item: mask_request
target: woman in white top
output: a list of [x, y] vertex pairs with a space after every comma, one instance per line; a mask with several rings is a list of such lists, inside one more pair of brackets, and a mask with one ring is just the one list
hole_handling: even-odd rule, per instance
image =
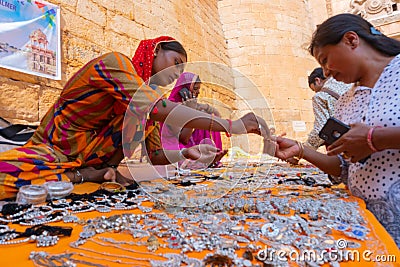
[[[336, 182], [345, 182], [352, 194], [365, 200], [368, 209], [373, 213], [394, 239], [396, 243], [400, 248], [400, 94], [400, 42], [384, 35], [367, 21], [359, 16], [350, 14], [339, 14], [327, 20], [319, 26], [313, 36], [309, 50], [322, 67], [326, 76], [331, 76], [337, 80], [356, 84], [337, 101], [335, 111], [338, 119], [351, 126], [350, 130], [335, 142], [328, 147], [328, 155], [324, 155], [304, 146], [300, 143], [286, 138], [278, 137], [276, 156], [284, 160], [294, 157], [301, 157], [314, 164], [327, 173], [337, 177]], [[357, 162], [367, 157], [364, 163]]]

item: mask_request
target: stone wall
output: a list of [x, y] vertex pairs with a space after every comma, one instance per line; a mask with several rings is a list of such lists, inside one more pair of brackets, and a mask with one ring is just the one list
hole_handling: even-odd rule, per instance
[[372, 1], [362, 0], [354, 1], [343, 0], [339, 0], [337, 5], [335, 7], [334, 13], [341, 13], [343, 10], [351, 13], [360, 15], [369, 21], [377, 28], [382, 32], [388, 36], [395, 38], [400, 39], [400, 12], [399, 14], [400, 6], [400, 0], [378, 0]]

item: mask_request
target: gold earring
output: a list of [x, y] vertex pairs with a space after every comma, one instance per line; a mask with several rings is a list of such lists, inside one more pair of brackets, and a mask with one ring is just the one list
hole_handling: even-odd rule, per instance
[[154, 57], [158, 56], [157, 55], [156, 51], [154, 54]]

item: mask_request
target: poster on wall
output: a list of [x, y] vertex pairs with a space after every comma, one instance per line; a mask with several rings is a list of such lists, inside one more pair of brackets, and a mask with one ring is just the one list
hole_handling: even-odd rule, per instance
[[38, 76], [59, 80], [61, 79], [60, 26], [60, 10], [58, 6], [43, 1], [25, 0], [0, 0], [0, 67], [14, 70]]

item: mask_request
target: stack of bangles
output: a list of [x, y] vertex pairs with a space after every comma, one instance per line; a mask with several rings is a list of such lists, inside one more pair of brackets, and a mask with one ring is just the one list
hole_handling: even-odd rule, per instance
[[207, 108], [205, 110], [206, 113], [210, 114], [214, 113], [214, 108], [208, 104], [207, 103]]
[[296, 141], [296, 142], [298, 146], [300, 151], [299, 150], [299, 155], [295, 157], [298, 161], [299, 160], [303, 158], [304, 156], [304, 147], [303, 143], [302, 143], [298, 141]]
[[231, 137], [232, 135], [232, 120], [228, 119], [227, 120], [229, 124], [229, 127], [226, 133], [227, 138], [228, 137]]
[[211, 132], [213, 127], [214, 121], [214, 113], [211, 114], [211, 119], [209, 131]]

